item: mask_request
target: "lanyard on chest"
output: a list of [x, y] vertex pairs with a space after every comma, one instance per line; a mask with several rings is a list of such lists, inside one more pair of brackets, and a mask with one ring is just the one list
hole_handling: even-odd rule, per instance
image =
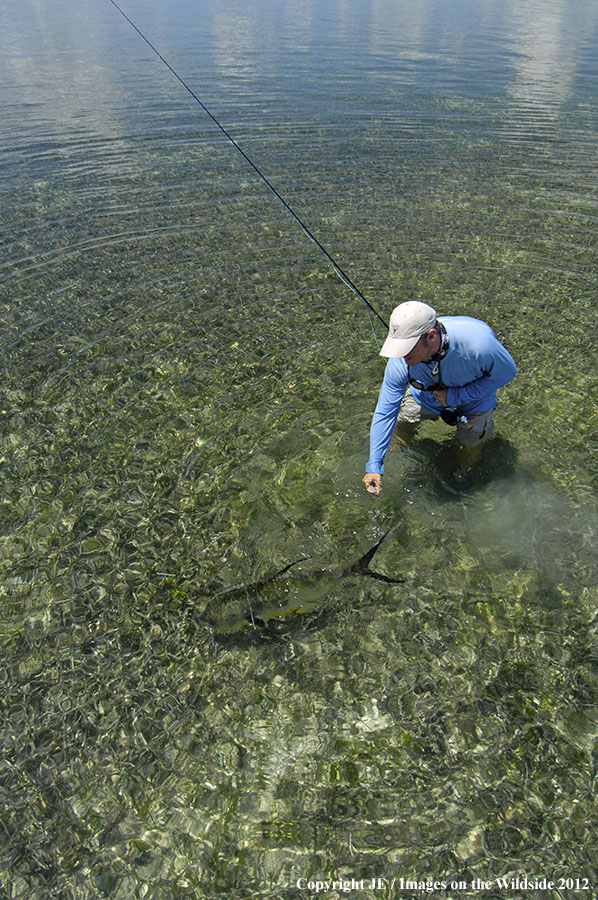
[[441, 340], [441, 344], [439, 350], [430, 359], [425, 361], [426, 365], [433, 364], [429, 375], [436, 380], [431, 385], [425, 385], [421, 382], [411, 377], [409, 365], [407, 367], [409, 384], [420, 390], [431, 391], [437, 390], [443, 386], [441, 376], [440, 362], [447, 355], [450, 345], [448, 335], [445, 326], [440, 321], [439, 325]]

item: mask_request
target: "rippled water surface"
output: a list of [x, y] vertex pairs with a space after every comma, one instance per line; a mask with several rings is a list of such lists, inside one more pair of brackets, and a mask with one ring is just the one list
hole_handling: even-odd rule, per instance
[[[441, 313], [479, 316], [489, 322], [518, 362], [518, 377], [501, 392], [496, 433], [465, 492], [454, 491], [455, 450], [450, 429], [427, 423], [409, 451], [389, 450], [381, 497], [366, 494], [361, 484], [370, 420], [384, 369], [365, 309], [245, 161], [108, 0], [25, 2], [2, 6], [0, 166], [2, 348], [0, 565], [1, 689], [0, 897], [44, 898], [284, 898], [316, 896], [316, 881], [344, 880], [319, 896], [364, 898], [421, 897], [435, 880], [434, 897], [594, 898], [598, 889], [596, 776], [598, 679], [596, 545], [596, 288], [598, 89], [597, 0], [336, 0], [128, 0], [123, 8], [251, 157], [386, 319], [395, 304], [410, 297], [432, 303]], [[371, 566], [402, 584], [340, 573], [387, 532]], [[523, 875], [552, 880], [549, 887], [496, 881]]]

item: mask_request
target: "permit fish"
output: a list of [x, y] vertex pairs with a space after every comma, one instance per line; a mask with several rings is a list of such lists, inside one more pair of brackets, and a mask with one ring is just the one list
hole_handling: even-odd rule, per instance
[[216, 595], [209, 600], [201, 615], [204, 620], [215, 626], [217, 630], [236, 630], [249, 624], [255, 627], [264, 627], [270, 619], [283, 617], [317, 608], [331, 588], [333, 581], [350, 576], [364, 576], [380, 580], [389, 584], [401, 584], [404, 579], [387, 576], [370, 568], [370, 562], [388, 534], [388, 530], [366, 553], [348, 565], [336, 567], [291, 571], [311, 557], [304, 556], [254, 582], [236, 586]]

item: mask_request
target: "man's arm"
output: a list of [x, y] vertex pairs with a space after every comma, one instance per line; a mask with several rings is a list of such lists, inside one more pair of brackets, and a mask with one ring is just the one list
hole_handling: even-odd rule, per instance
[[381, 387], [377, 404], [372, 420], [370, 432], [370, 454], [366, 467], [366, 471], [369, 476], [377, 474], [381, 475], [384, 470], [383, 460], [389, 444], [397, 417], [408, 383], [407, 367], [403, 359], [390, 359], [386, 367], [384, 379]]
[[480, 375], [465, 385], [448, 388], [446, 394], [446, 406], [458, 408], [472, 402], [476, 402], [484, 397], [492, 394], [511, 380], [516, 375], [516, 367], [514, 361], [508, 351], [495, 339], [491, 351], [478, 355], [478, 362]]

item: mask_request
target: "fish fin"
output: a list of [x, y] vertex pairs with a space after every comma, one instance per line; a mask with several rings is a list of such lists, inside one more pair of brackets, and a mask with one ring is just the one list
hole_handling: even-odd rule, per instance
[[369, 573], [369, 564], [380, 546], [390, 531], [387, 531], [368, 551], [349, 567], [345, 571], [346, 574], [352, 573], [359, 574], [364, 574]]
[[394, 578], [368, 569], [361, 574], [363, 574], [373, 578], [381, 580], [387, 583], [396, 584], [400, 584], [405, 583], [405, 579], [401, 578]]
[[265, 628], [267, 624], [261, 617], [255, 616], [251, 607], [249, 607], [244, 617], [246, 621], [250, 622], [254, 629], [257, 628]]
[[371, 577], [377, 579], [393, 584], [404, 583], [404, 579], [390, 577], [374, 571], [369, 568], [369, 564], [383, 541], [388, 536], [388, 530], [370, 549], [351, 566], [345, 570], [344, 574], [358, 574]]

